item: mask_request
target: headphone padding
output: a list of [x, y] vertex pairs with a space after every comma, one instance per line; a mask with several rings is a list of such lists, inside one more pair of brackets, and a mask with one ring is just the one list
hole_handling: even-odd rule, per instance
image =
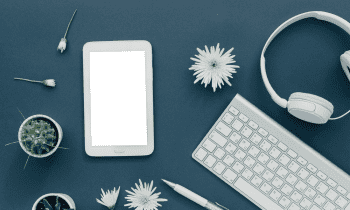
[[349, 71], [350, 67], [350, 51], [346, 51], [345, 53], [340, 56], [340, 60], [342, 67], [344, 71], [344, 72], [348, 78], [350, 82], [350, 69]]
[[333, 105], [327, 100], [323, 98], [316, 95], [310, 94], [308, 93], [296, 92], [290, 95], [289, 100], [294, 99], [299, 99], [311, 101], [319, 104], [323, 106], [328, 109], [332, 114], [334, 110], [334, 109]]

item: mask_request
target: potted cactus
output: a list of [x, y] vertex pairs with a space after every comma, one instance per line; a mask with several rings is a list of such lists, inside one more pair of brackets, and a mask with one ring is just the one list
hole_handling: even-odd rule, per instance
[[32, 208], [32, 210], [75, 210], [75, 204], [72, 198], [69, 196], [65, 194], [59, 193], [50, 193], [45, 195], [44, 195], [37, 199]]
[[55, 152], [59, 146], [63, 136], [63, 132], [61, 127], [56, 121], [49, 117], [45, 115], [38, 114], [27, 118], [22, 124], [19, 129], [18, 138], [20, 145], [25, 152], [29, 155], [34, 157], [41, 158], [49, 156]]

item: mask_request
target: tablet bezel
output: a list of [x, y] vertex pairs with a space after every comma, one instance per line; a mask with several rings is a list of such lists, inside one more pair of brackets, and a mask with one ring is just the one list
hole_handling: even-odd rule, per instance
[[[83, 73], [84, 81], [83, 79], [84, 89], [84, 126], [85, 146], [85, 150], [88, 155], [100, 157], [105, 156], [141, 156], [150, 155], [154, 150], [154, 127], [153, 104], [153, 80], [152, 57], [152, 46], [148, 41], [142, 40], [135, 40], [131, 41], [104, 41], [88, 42], [83, 45]], [[145, 51], [146, 89], [146, 98], [147, 120], [147, 145], [117, 146], [92, 146], [91, 127], [91, 104], [90, 81], [90, 52], [120, 52], [123, 51]]]

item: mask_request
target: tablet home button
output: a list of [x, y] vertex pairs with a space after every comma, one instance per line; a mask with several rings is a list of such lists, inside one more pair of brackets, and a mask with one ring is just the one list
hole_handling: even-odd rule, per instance
[[124, 153], [126, 151], [122, 149], [119, 150], [117, 149], [113, 151], [116, 153]]

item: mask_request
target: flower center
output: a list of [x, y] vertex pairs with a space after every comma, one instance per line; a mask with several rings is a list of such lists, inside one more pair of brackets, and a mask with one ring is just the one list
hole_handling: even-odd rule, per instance
[[147, 204], [150, 200], [149, 201], [149, 197], [145, 196], [141, 198], [140, 201], [142, 204], [143, 205]]
[[214, 60], [210, 62], [210, 65], [212, 69], [214, 69], [218, 67], [218, 65], [217, 61]]

